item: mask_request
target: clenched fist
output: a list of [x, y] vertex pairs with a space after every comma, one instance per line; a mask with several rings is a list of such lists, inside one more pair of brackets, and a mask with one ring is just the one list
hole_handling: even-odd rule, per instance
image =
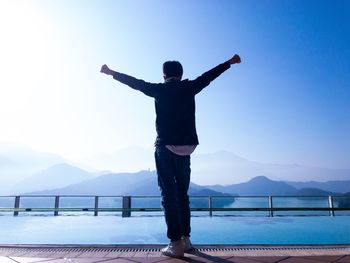
[[232, 65], [233, 64], [241, 63], [241, 59], [239, 55], [235, 54], [232, 58], [227, 61]]
[[101, 68], [100, 72], [108, 75], [112, 75], [116, 72], [112, 70], [111, 70], [105, 63]]

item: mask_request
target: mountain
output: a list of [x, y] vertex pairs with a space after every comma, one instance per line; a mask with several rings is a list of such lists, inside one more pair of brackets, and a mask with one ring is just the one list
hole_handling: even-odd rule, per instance
[[[105, 174], [95, 178], [78, 183], [74, 184], [65, 187], [49, 190], [39, 191], [28, 193], [31, 194], [39, 194], [50, 195], [54, 194], [63, 195], [127, 195], [135, 189], [138, 189], [144, 183], [155, 177], [155, 172], [145, 171], [139, 171], [141, 172], [133, 173]], [[152, 193], [154, 190], [150, 189], [149, 193]]]
[[[334, 169], [318, 167], [312, 167], [295, 164], [272, 164], [256, 162], [245, 159], [227, 151], [221, 151], [210, 154], [194, 154], [191, 159], [192, 167], [192, 180], [197, 183], [203, 185], [212, 185], [216, 184], [227, 185], [246, 181], [260, 175], [264, 175], [273, 180], [280, 181], [294, 181], [297, 179], [310, 180], [322, 182], [330, 181], [328, 179], [337, 180], [350, 180], [350, 169]], [[329, 190], [333, 191], [337, 189], [330, 188]]]
[[257, 176], [247, 182], [238, 184], [234, 184], [225, 186], [220, 185], [206, 186], [208, 188], [216, 191], [234, 194], [250, 196], [256, 196], [279, 195], [295, 195], [296, 189], [288, 184], [284, 182], [278, 181], [274, 181], [264, 176]]
[[335, 196], [340, 195], [342, 194], [326, 191], [320, 189], [314, 188], [303, 188], [298, 190], [297, 190], [295, 195], [298, 196], [328, 196], [330, 195]]
[[201, 188], [203, 189], [196, 190], [190, 189], [189, 194], [191, 196], [237, 196], [237, 194], [231, 194], [223, 193], [206, 188]]
[[[105, 195], [120, 196], [124, 195], [141, 196], [159, 196], [160, 194], [158, 187], [157, 176], [155, 171], [142, 171], [135, 173], [115, 173], [103, 174], [97, 177], [90, 177], [83, 181], [59, 188], [44, 190], [44, 188], [38, 191], [33, 191], [25, 194], [32, 195]], [[224, 186], [220, 185], [202, 186], [191, 182], [188, 195], [195, 196], [266, 196], [270, 195], [275, 196], [317, 196], [342, 195], [338, 193], [315, 188], [305, 188], [297, 189], [285, 182], [281, 181], [275, 181], [270, 179], [265, 176], [258, 176], [244, 183], [228, 185]], [[42, 179], [43, 177], [37, 176]], [[75, 169], [71, 167], [69, 169]]]
[[[244, 182], [259, 175], [264, 175], [274, 180], [285, 181], [295, 181], [296, 179], [311, 180], [323, 182], [332, 178], [332, 180], [350, 180], [350, 169], [333, 169], [318, 167], [311, 167], [303, 165], [293, 164], [279, 164], [255, 162], [236, 155], [228, 151], [217, 151], [217, 152], [206, 154], [199, 154], [195, 152], [191, 157], [192, 181], [198, 184], [205, 185], [221, 184], [226, 185]], [[115, 172], [133, 172], [148, 168], [155, 169], [154, 164], [154, 148], [129, 147], [110, 154], [98, 154], [84, 161], [87, 164], [98, 170], [102, 170], [106, 169]]]
[[13, 191], [15, 194], [42, 190], [46, 190], [64, 187], [73, 184], [81, 182], [92, 178], [93, 176], [89, 173], [83, 170], [65, 163], [61, 163], [50, 167], [39, 172], [32, 176], [25, 179], [13, 187]]
[[302, 182], [294, 182], [288, 181], [287, 183], [297, 189], [306, 188], [317, 188], [326, 191], [332, 192], [343, 193], [350, 192], [350, 180], [346, 180], [348, 181], [336, 181], [318, 182], [314, 181]]
[[55, 154], [38, 152], [24, 145], [20, 144], [0, 142], [0, 179], [1, 181], [0, 194], [12, 194], [11, 190], [14, 185], [22, 180], [31, 176], [41, 170], [50, 167], [50, 166], [64, 162], [63, 158]]
[[[232, 194], [246, 195], [250, 195], [254, 196], [258, 195], [269, 196], [267, 195], [278, 196], [288, 195], [295, 196], [327, 196], [331, 195], [336, 196], [343, 195], [339, 189], [345, 189], [330, 182], [329, 182], [335, 191], [330, 191], [314, 187], [307, 187], [297, 188], [293, 186], [293, 182], [274, 181], [264, 176], [258, 176], [245, 183], [236, 184], [224, 186], [220, 185], [206, 186], [207, 188], [221, 192], [224, 192]], [[313, 186], [315, 185], [322, 186], [327, 186], [328, 182], [321, 183], [315, 182], [310, 184], [308, 183], [304, 185], [309, 186], [309, 185]], [[349, 187], [350, 181], [342, 181], [347, 186], [345, 187]], [[303, 186], [303, 184], [298, 184], [299, 186]]]
[[[99, 177], [61, 188], [43, 191], [37, 191], [29, 194], [50, 195], [105, 195], [159, 195], [156, 171], [141, 171], [137, 173], [130, 173], [110, 174], [99, 176]], [[273, 181], [263, 176], [258, 176], [247, 182], [239, 184], [226, 186], [202, 186], [191, 183], [189, 191], [189, 195], [238, 195], [295, 195], [297, 191], [295, 188], [283, 182], [279, 182]]]
[[[158, 186], [156, 171], [139, 171], [141, 172], [133, 173], [105, 174], [95, 178], [60, 188], [48, 190], [35, 191], [25, 194], [34, 195], [115, 195], [151, 196], [159, 196], [160, 192]], [[189, 190], [189, 195], [201, 196], [214, 195], [218, 196], [227, 195], [231, 194], [225, 194], [191, 183]]]
[[192, 182], [191, 181], [188, 194], [192, 196], [230, 196], [236, 196], [238, 195], [234, 193], [232, 194], [215, 191], [206, 187], [198, 185]]

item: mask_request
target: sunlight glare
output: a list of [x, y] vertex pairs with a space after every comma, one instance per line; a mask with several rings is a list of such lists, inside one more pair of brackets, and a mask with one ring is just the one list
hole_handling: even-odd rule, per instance
[[[5, 130], [1, 133], [9, 138], [2, 138], [7, 139], [20, 141], [37, 136], [33, 127], [42, 119], [48, 119], [50, 113], [46, 111], [44, 107], [47, 102], [47, 95], [51, 91], [46, 91], [49, 77], [48, 73], [57, 69], [50, 67], [50, 57], [57, 45], [53, 36], [52, 27], [45, 18], [38, 7], [25, 2], [9, 1], [0, 1], [0, 32], [2, 32], [2, 40], [0, 43], [0, 55], [1, 59], [0, 66], [1, 77], [0, 84], [0, 116]], [[38, 115], [42, 117], [38, 119]]]

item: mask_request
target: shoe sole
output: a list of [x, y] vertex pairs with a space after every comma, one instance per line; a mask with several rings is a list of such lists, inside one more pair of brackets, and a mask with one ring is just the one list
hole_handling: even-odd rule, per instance
[[174, 258], [182, 258], [185, 256], [183, 255], [175, 255], [170, 253], [164, 252], [162, 252], [162, 255]]

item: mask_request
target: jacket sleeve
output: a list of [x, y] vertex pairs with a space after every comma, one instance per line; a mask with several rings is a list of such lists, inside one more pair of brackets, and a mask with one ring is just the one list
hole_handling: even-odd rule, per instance
[[221, 64], [206, 72], [200, 76], [195, 79], [196, 80], [191, 81], [191, 85], [195, 94], [199, 93], [202, 89], [209, 85], [211, 81], [212, 81], [222, 74], [225, 71], [230, 68], [230, 66], [229, 62], [225, 62]]
[[159, 84], [150, 83], [140, 79], [137, 79], [133, 77], [122, 73], [116, 72], [113, 76], [114, 79], [136, 90], [138, 90], [142, 92], [146, 95], [151, 97], [155, 97], [156, 96]]

